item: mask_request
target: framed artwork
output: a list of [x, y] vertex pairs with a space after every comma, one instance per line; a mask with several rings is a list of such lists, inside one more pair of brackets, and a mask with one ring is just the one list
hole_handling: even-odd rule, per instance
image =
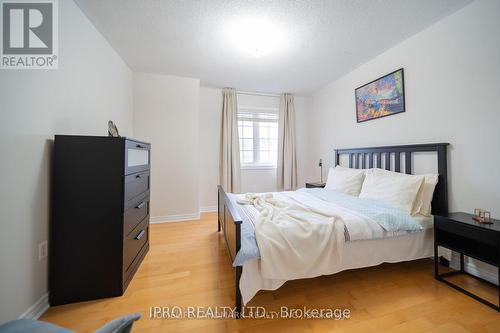
[[356, 109], [356, 115], [358, 123], [405, 112], [404, 79], [404, 73], [403, 68], [401, 68], [355, 89]]

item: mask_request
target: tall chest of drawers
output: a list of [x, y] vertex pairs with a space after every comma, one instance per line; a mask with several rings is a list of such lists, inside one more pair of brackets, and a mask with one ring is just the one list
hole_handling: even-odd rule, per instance
[[55, 135], [53, 156], [52, 203], [49, 244], [49, 301], [51, 305], [56, 305], [122, 295], [149, 249], [150, 173], [150, 144], [127, 138]]

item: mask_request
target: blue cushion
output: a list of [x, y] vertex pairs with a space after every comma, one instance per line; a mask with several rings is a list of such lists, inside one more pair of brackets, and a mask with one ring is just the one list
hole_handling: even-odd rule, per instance
[[[24, 333], [28, 332], [41, 333], [75, 333], [77, 332], [55, 325], [41, 321], [26, 319], [18, 319], [6, 323], [0, 326], [0, 333]], [[142, 314], [136, 313], [128, 315], [116, 319], [106, 324], [102, 327], [98, 329], [95, 333], [126, 333], [130, 332], [134, 321], [139, 320]]]
[[75, 333], [75, 331], [69, 330], [65, 328], [41, 321], [26, 319], [18, 319], [6, 323], [0, 326], [0, 333], [23, 333], [27, 332], [44, 333]]
[[133, 314], [127, 315], [116, 319], [106, 324], [102, 327], [98, 329], [95, 333], [128, 333], [131, 329], [134, 321], [140, 319], [141, 315], [140, 313], [135, 313]]

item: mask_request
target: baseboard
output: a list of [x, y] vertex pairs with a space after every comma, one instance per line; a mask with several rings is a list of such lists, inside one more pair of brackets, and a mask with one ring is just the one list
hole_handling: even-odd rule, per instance
[[199, 220], [200, 218], [200, 213], [193, 213], [189, 214], [179, 214], [175, 215], [161, 216], [151, 217], [150, 219], [150, 223], [153, 224], [163, 223], [178, 222], [195, 220]]
[[35, 320], [39, 318], [48, 310], [49, 306], [48, 297], [48, 293], [47, 293], [43, 295], [31, 306], [22, 314], [19, 317], [19, 319], [31, 319]]
[[[488, 270], [488, 267], [479, 267], [474, 264], [474, 259], [470, 258], [465, 259], [464, 267], [465, 271], [471, 274], [479, 277], [494, 284], [498, 285], [499, 282], [496, 273], [496, 269], [493, 271]], [[450, 264], [450, 268], [451, 267], [456, 270], [460, 269], [460, 263], [459, 254], [453, 253]]]
[[217, 206], [203, 206], [199, 208], [200, 213], [207, 213], [216, 212], [217, 210]]
[[480, 277], [487, 281], [488, 281], [496, 285], [498, 285], [498, 281], [497, 276], [494, 272], [489, 271], [485, 269], [480, 268], [476, 266], [473, 263], [469, 262], [465, 264], [465, 270], [470, 273], [472, 274]]
[[185, 221], [200, 220], [200, 213], [206, 213], [217, 212], [217, 206], [203, 206], [199, 208], [199, 213], [181, 214], [162, 216], [156, 216], [150, 218], [150, 223], [155, 224], [159, 223], [180, 222]]

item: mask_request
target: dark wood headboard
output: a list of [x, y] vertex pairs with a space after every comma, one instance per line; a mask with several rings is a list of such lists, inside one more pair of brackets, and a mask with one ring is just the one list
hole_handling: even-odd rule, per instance
[[447, 172], [447, 149], [448, 143], [430, 143], [428, 144], [400, 145], [394, 146], [367, 147], [361, 148], [335, 149], [335, 165], [339, 165], [340, 161], [340, 155], [349, 155], [349, 167], [360, 169], [377, 167], [382, 169], [382, 161], [384, 158], [384, 168], [391, 171], [391, 154], [394, 154], [394, 166], [393, 171], [397, 172], [401, 172], [401, 155], [403, 154], [405, 161], [405, 168], [404, 172], [407, 174], [412, 174], [412, 153], [427, 152], [437, 152], [437, 160], [439, 180], [435, 190], [432, 202], [432, 214], [448, 214]]

